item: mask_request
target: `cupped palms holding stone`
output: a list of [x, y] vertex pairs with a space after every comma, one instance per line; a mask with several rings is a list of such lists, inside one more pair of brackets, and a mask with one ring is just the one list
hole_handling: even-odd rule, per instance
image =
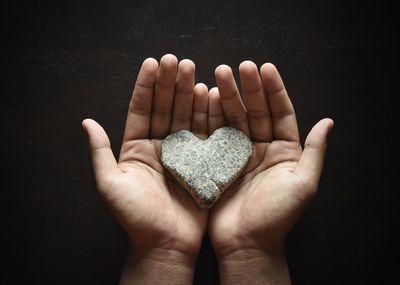
[[[231, 260], [247, 263], [251, 260], [263, 260], [264, 267], [270, 264], [283, 264], [283, 275], [287, 275], [283, 259], [283, 245], [287, 233], [302, 213], [316, 192], [323, 164], [327, 136], [334, 123], [329, 119], [323, 119], [314, 126], [308, 135], [303, 150], [300, 142], [295, 113], [279, 73], [272, 64], [264, 64], [259, 71], [256, 65], [247, 60], [238, 67], [243, 95], [241, 97], [230, 67], [223, 65], [219, 66], [215, 72], [218, 87], [208, 90], [204, 84], [194, 84], [194, 63], [189, 60], [178, 61], [175, 56], [165, 55], [159, 62], [150, 58], [145, 60], [138, 75], [128, 112], [123, 142], [118, 162], [113, 155], [108, 137], [102, 127], [93, 120], [87, 119], [82, 123], [88, 134], [94, 171], [98, 190], [128, 235], [136, 254], [143, 257], [156, 250], [157, 259], [177, 255], [187, 256], [183, 260], [193, 267], [208, 222], [209, 235], [220, 265], [220, 272], [224, 272]], [[231, 126], [244, 132], [253, 142], [253, 151], [250, 159], [242, 174], [227, 189], [212, 208], [210, 213], [199, 208], [192, 198], [161, 164], [161, 143], [166, 137], [181, 130], [187, 130], [204, 139], [223, 126]]]

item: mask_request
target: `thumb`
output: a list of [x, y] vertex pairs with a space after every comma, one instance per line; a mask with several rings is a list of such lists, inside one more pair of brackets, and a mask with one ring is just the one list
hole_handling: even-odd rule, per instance
[[117, 164], [116, 160], [112, 152], [109, 139], [106, 133], [102, 127], [95, 121], [91, 119], [86, 119], [82, 122], [82, 126], [87, 133], [88, 136], [90, 152], [91, 152], [92, 164], [97, 183], [98, 182], [104, 181], [105, 178], [115, 171]]
[[304, 148], [298, 165], [296, 171], [297, 174], [302, 177], [306, 184], [312, 186], [312, 190], [315, 191], [319, 182], [319, 180], [323, 167], [328, 135], [334, 124], [333, 120], [326, 118], [319, 121], [311, 130], [306, 139]]

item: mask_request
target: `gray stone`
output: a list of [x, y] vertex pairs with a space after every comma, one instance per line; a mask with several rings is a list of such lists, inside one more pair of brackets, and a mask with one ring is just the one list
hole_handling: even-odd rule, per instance
[[243, 132], [231, 127], [224, 127], [217, 130], [206, 140], [201, 140], [188, 131], [184, 130], [171, 134], [164, 139], [161, 146], [161, 161], [164, 166], [179, 182], [185, 188], [186, 188], [201, 209], [210, 209], [223, 192], [241, 173], [245, 167], [253, 151], [252, 144], [248, 137]]

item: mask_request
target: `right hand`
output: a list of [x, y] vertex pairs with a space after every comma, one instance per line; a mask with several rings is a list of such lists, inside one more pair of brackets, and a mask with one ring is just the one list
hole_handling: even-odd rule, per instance
[[210, 133], [225, 124], [236, 127], [248, 135], [253, 142], [253, 154], [242, 176], [230, 186], [211, 210], [208, 228], [212, 244], [216, 252], [221, 272], [226, 269], [225, 265], [231, 262], [242, 262], [242, 265], [251, 264], [251, 260], [263, 260], [266, 254], [271, 255], [267, 258], [282, 258], [285, 238], [287, 234], [312, 199], [317, 190], [319, 178], [322, 170], [327, 136], [334, 123], [331, 119], [324, 119], [317, 123], [308, 135], [303, 150], [300, 143], [295, 112], [278, 71], [272, 64], [267, 63], [262, 66], [259, 73], [254, 63], [247, 61], [241, 64], [239, 68], [243, 97], [242, 101], [231, 69], [224, 65], [217, 67], [215, 74], [218, 87], [210, 90], [209, 99], [209, 118]]

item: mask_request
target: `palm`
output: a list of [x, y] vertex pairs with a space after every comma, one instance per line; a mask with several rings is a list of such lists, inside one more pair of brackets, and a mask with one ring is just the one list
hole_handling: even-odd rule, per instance
[[[301, 191], [302, 185], [301, 179], [294, 173], [301, 153], [299, 144], [277, 141], [270, 143], [259, 143], [254, 146], [260, 152], [266, 152], [263, 156], [258, 157], [254, 156], [248, 165], [257, 164], [256, 168], [250, 169], [230, 187], [213, 210], [213, 214], [210, 223], [210, 230], [216, 238], [214, 244], [216, 250], [227, 247], [231, 242], [230, 238], [234, 237], [240, 242], [245, 239], [248, 246], [255, 245], [260, 238], [273, 245], [283, 237], [289, 229], [304, 206], [304, 198]], [[258, 165], [256, 160], [261, 161]]]
[[134, 243], [151, 243], [151, 246], [175, 246], [176, 240], [186, 240], [186, 247], [198, 251], [199, 240], [202, 236], [206, 223], [206, 213], [199, 210], [185, 190], [173, 182], [163, 168], [159, 161], [160, 146], [161, 140], [140, 140], [126, 143], [122, 146], [118, 167], [122, 171], [115, 178], [110, 186], [116, 196], [112, 202], [115, 213], [127, 233]]

